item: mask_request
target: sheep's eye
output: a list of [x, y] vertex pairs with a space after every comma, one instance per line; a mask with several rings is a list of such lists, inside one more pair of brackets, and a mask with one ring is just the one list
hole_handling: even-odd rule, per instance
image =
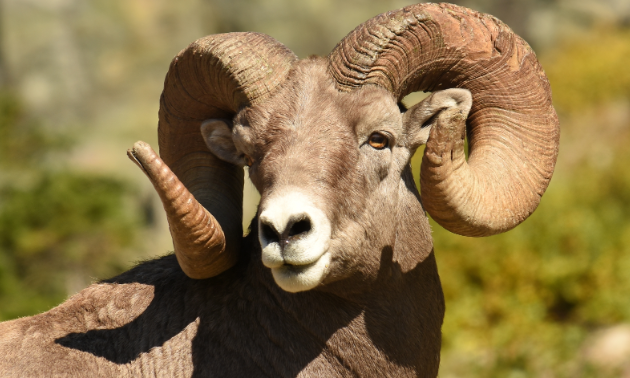
[[254, 161], [254, 159], [248, 155], [244, 155], [244, 159], [247, 165], [251, 167]]
[[387, 147], [388, 145], [388, 137], [383, 134], [379, 132], [375, 132], [370, 135], [368, 142], [373, 148], [378, 149], [383, 149]]

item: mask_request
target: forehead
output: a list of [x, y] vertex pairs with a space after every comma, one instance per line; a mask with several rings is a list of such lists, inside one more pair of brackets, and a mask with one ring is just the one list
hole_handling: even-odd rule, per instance
[[381, 124], [394, 129], [400, 127], [400, 113], [393, 95], [384, 89], [370, 84], [349, 92], [342, 92], [337, 89], [332, 77], [328, 72], [328, 61], [323, 58], [310, 58], [298, 62], [287, 80], [278, 93], [267, 102], [252, 109], [251, 115], [257, 129], [277, 128], [286, 129], [324, 129], [329, 132], [350, 132], [356, 135], [362, 134], [365, 130]]

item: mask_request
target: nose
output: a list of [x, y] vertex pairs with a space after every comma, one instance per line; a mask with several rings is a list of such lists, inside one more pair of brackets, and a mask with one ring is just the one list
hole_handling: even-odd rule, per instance
[[290, 292], [309, 290], [318, 285], [323, 279], [328, 269], [331, 258], [331, 253], [329, 249], [332, 233], [330, 220], [322, 208], [315, 203], [314, 197], [295, 188], [288, 187], [277, 190], [267, 198], [263, 197], [259, 210], [258, 223], [258, 235], [261, 248], [261, 261], [265, 267], [269, 268], [276, 283], [283, 289]]
[[299, 266], [309, 265], [317, 261], [327, 251], [331, 235], [331, 227], [329, 219], [321, 209], [313, 203], [312, 199], [308, 195], [296, 190], [277, 191], [272, 197], [263, 199], [258, 220], [258, 234], [262, 252], [262, 261], [265, 266], [272, 269], [279, 268], [286, 265]]
[[287, 223], [279, 230], [275, 226], [273, 221], [269, 219], [261, 219], [261, 231], [268, 243], [278, 243], [281, 249], [283, 249], [292, 242], [307, 236], [312, 229], [312, 223], [308, 214], [298, 214], [300, 215], [295, 215], [288, 219]]

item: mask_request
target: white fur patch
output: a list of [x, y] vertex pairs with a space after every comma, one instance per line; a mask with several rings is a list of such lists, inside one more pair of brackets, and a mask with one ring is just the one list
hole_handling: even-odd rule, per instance
[[[328, 251], [331, 235], [331, 227], [330, 222], [322, 210], [315, 206], [307, 195], [297, 190], [288, 190], [277, 194], [265, 202], [259, 218], [259, 239], [262, 249], [262, 262], [266, 267], [271, 268], [273, 276], [277, 284], [283, 289], [290, 292], [295, 292], [309, 290], [317, 286], [324, 279], [330, 260]], [[310, 221], [311, 229], [301, 237], [292, 241], [282, 249], [277, 240], [267, 238], [262, 230], [262, 223], [271, 225], [280, 233], [284, 232], [288, 225], [306, 218]]]
[[326, 275], [330, 261], [330, 253], [324, 253], [316, 262], [308, 265], [297, 266], [289, 265], [284, 265], [278, 268], [271, 269], [274, 280], [283, 290], [290, 292], [297, 292], [309, 290], [318, 286]]

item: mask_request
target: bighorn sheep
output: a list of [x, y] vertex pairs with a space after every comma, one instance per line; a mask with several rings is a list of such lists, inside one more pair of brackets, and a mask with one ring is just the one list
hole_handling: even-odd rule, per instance
[[[0, 376], [233, 376], [238, 377], [437, 376], [444, 305], [426, 212], [451, 232], [471, 236], [493, 235], [515, 227], [534, 211], [551, 178], [558, 151], [559, 127], [546, 76], [529, 46], [498, 19], [450, 4], [418, 4], [374, 17], [347, 35], [326, 58], [299, 59], [278, 41], [258, 33], [230, 33], [198, 39], [174, 58], [166, 77], [159, 115], [160, 159], [149, 146], [139, 141], [128, 153], [151, 180], [164, 204], [176, 254], [148, 261], [115, 278], [92, 285], [46, 313], [0, 324]], [[243, 166], [248, 164], [251, 178], [262, 197], [248, 237], [241, 237]], [[415, 150], [426, 142], [421, 169], [421, 198], [414, 184], [409, 161]], [[421, 90], [434, 92], [426, 99], [405, 112], [397, 104], [408, 93]], [[463, 150], [466, 132], [471, 150], [467, 161]]]

